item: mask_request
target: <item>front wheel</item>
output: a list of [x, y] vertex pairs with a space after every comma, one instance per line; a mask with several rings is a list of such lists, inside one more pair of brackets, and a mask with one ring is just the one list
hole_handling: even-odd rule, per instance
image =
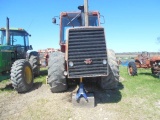
[[53, 93], [57, 92], [61, 92], [66, 90], [67, 89], [67, 85], [66, 78], [64, 75], [65, 68], [65, 64], [64, 53], [57, 51], [58, 52], [51, 53], [49, 58], [48, 65], [48, 82], [51, 88], [50, 88]]
[[26, 92], [30, 90], [33, 84], [33, 75], [32, 68], [29, 62], [24, 59], [19, 59], [21, 60], [16, 60], [13, 64], [11, 68], [11, 75], [10, 73], [12, 85], [17, 92], [22, 93], [22, 92]]

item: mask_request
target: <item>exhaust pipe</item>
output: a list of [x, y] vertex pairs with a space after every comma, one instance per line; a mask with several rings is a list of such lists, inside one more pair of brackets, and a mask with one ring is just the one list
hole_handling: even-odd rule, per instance
[[89, 26], [88, 13], [88, 0], [84, 0], [84, 5], [82, 6], [78, 6], [78, 9], [81, 10], [81, 25], [84, 26]]
[[78, 9], [81, 10], [81, 16], [80, 20], [81, 22], [81, 26], [85, 26], [85, 19], [84, 10], [84, 6], [78, 6]]
[[84, 9], [85, 21], [85, 26], [89, 26], [88, 13], [88, 0], [84, 0]]
[[9, 18], [7, 16], [6, 23], [6, 37], [7, 45], [10, 45], [10, 39], [9, 26]]

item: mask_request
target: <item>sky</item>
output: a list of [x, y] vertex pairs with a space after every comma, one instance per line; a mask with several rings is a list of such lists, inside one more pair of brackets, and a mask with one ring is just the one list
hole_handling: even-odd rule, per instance
[[[160, 52], [160, 44], [157, 39], [160, 35], [160, 0], [88, 0], [89, 8], [90, 11], [95, 10], [99, 10], [100, 14], [104, 16], [105, 20], [105, 24], [100, 25], [105, 28], [106, 41], [108, 49], [112, 49], [116, 52], [140, 52], [144, 51], [153, 52]], [[84, 0], [0, 0], [0, 28], [5, 27], [6, 23], [6, 17], [9, 17], [10, 21], [10, 27], [23, 28], [28, 31], [31, 35], [30, 39], [30, 43], [33, 47], [34, 50], [44, 49], [49, 48], [53, 48], [57, 49], [60, 48], [59, 43], [59, 26], [52, 23], [52, 18], [55, 16], [59, 16], [60, 12], [65, 11], [78, 11], [77, 7], [84, 4]]]

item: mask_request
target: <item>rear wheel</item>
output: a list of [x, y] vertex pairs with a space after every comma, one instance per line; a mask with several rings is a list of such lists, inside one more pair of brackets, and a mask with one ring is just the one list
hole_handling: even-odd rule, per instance
[[20, 60], [15, 61], [12, 66], [11, 69], [11, 75], [10, 73], [12, 85], [14, 88], [15, 89], [19, 92], [26, 92], [31, 89], [31, 88], [33, 84], [33, 75], [31, 66], [29, 62], [24, 59], [20, 59]]
[[154, 69], [155, 68], [151, 68], [152, 75], [153, 74], [155, 74]]
[[31, 52], [30, 54], [29, 61], [32, 67], [34, 76], [37, 77], [35, 76], [39, 76], [40, 72], [40, 61], [39, 54], [36, 52]]
[[67, 85], [66, 78], [64, 75], [65, 68], [65, 64], [64, 53], [57, 51], [58, 52], [51, 53], [49, 58], [48, 65], [48, 82], [51, 88], [51, 91], [54, 92], [61, 92], [66, 90], [67, 89]]
[[127, 69], [128, 73], [130, 76], [134, 76], [137, 75], [137, 68], [135, 62], [129, 62], [128, 64], [128, 68]]
[[115, 54], [113, 50], [108, 50], [108, 57], [109, 71], [108, 69], [109, 74], [108, 76], [102, 77], [101, 76], [101, 80], [99, 82], [100, 87], [103, 89], [116, 89], [119, 82], [119, 68], [116, 58]]

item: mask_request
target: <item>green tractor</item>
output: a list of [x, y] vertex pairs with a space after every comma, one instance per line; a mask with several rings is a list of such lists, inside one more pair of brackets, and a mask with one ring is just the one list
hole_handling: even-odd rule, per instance
[[[22, 92], [26, 92], [31, 89], [31, 88], [33, 84], [33, 80], [34, 76], [38, 76], [40, 71], [39, 56], [38, 52], [34, 51], [31, 51], [32, 50], [32, 45], [29, 45], [29, 41], [28, 37], [30, 36], [32, 36], [23, 29], [19, 28], [17, 28], [13, 29], [9, 28], [9, 18], [7, 18], [7, 27], [5, 28], [1, 28], [0, 31], [0, 72], [0, 76], [4, 74], [5, 72], [10, 71], [10, 79], [15, 90], [20, 93]], [[30, 52], [28, 52], [29, 50], [30, 50]]]

